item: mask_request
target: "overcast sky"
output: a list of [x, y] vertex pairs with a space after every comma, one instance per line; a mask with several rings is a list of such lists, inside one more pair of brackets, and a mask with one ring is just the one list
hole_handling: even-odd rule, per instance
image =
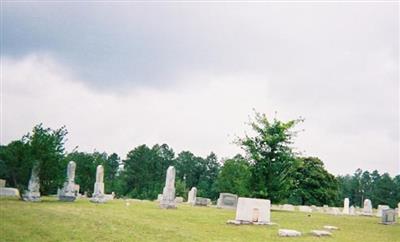
[[81, 151], [97, 151], [116, 152], [124, 159], [128, 151], [141, 144], [168, 143], [177, 153], [187, 149], [203, 157], [213, 151], [221, 158], [232, 156], [241, 151], [233, 142], [236, 136], [243, 136], [249, 129], [246, 123], [253, 114], [253, 109], [285, 121], [303, 116], [306, 121], [296, 129], [304, 129], [295, 140], [295, 148], [304, 155], [321, 157], [329, 171], [335, 174], [353, 173], [357, 168], [400, 174], [399, 63], [399, 3], [233, 3], [184, 3], [96, 2], [75, 3], [43, 1], [39, 3], [15, 2], [2, 2], [1, 97], [1, 145], [22, 137], [38, 122], [55, 129], [65, 124], [69, 132], [67, 146], [68, 151], [78, 146]]

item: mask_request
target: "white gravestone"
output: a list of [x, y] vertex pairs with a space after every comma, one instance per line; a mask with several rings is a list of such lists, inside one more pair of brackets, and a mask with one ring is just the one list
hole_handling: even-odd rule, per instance
[[163, 208], [167, 209], [176, 208], [175, 197], [175, 176], [176, 172], [174, 167], [173, 166], [169, 166], [167, 170], [165, 186], [163, 190], [163, 193], [162, 198], [160, 202], [160, 207]]
[[344, 201], [344, 205], [342, 213], [345, 214], [349, 215], [348, 214], [350, 213], [349, 209], [349, 205], [350, 203], [349, 198], [345, 198]]
[[389, 209], [391, 208], [387, 205], [378, 205], [376, 216], [378, 217], [382, 217], [382, 211], [385, 209]]
[[300, 212], [304, 212], [311, 213], [312, 212], [312, 208], [308, 206], [299, 206], [298, 209]]
[[32, 168], [31, 175], [28, 186], [28, 191], [26, 191], [23, 195], [23, 200], [28, 201], [34, 201], [32, 202], [40, 201], [40, 187], [39, 170], [38, 166], [35, 166]]
[[0, 187], [5, 187], [6, 183], [6, 180], [2, 179], [0, 179]]
[[371, 216], [373, 211], [372, 210], [372, 205], [371, 201], [372, 200], [366, 199], [364, 200], [364, 204], [362, 212], [363, 215]]
[[354, 206], [351, 206], [349, 209], [349, 215], [356, 215], [356, 211]]
[[75, 176], [76, 164], [74, 161], [70, 161], [68, 164], [67, 171], [67, 180], [64, 184], [63, 188], [60, 191], [59, 196], [59, 200], [64, 201], [74, 201], [76, 198], [76, 185], [74, 181], [75, 180]]
[[13, 197], [20, 198], [20, 194], [18, 189], [9, 187], [0, 187], [0, 197]]
[[285, 204], [282, 206], [282, 210], [287, 211], [295, 211], [295, 207], [293, 205], [289, 204]]
[[228, 223], [239, 224], [249, 224], [266, 225], [271, 224], [270, 217], [270, 211], [271, 205], [270, 200], [263, 199], [247, 198], [239, 197], [236, 212], [236, 216], [235, 220], [229, 220]]
[[104, 169], [102, 165], [98, 165], [96, 171], [96, 181], [94, 185], [94, 191], [91, 199], [90, 200], [91, 202], [98, 203], [102, 203], [106, 202], [107, 198], [105, 197], [104, 190], [104, 181], [103, 183], [104, 175]]
[[281, 237], [298, 237], [302, 235], [301, 232], [295, 230], [283, 229], [279, 229], [278, 231], [278, 235]]
[[381, 223], [386, 225], [395, 224], [397, 223], [397, 217], [396, 213], [394, 209], [383, 209], [382, 212], [382, 216]]
[[197, 189], [196, 187], [192, 187], [188, 194], [188, 199], [187, 203], [191, 204], [193, 205], [195, 201], [195, 199], [197, 195]]

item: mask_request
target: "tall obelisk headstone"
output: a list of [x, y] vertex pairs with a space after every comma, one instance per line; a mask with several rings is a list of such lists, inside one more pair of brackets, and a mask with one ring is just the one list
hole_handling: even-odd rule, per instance
[[26, 191], [23, 195], [23, 200], [28, 201], [34, 201], [32, 202], [40, 201], [40, 184], [39, 173], [39, 169], [38, 165], [36, 165], [32, 168], [31, 175], [28, 186], [28, 191]]
[[91, 202], [100, 203], [104, 203], [106, 200], [104, 193], [104, 181], [103, 183], [104, 175], [104, 169], [102, 165], [98, 165], [96, 171], [96, 181], [94, 185], [94, 191], [91, 199], [90, 200]]
[[76, 198], [76, 186], [74, 181], [75, 177], [76, 164], [74, 161], [70, 161], [68, 164], [67, 169], [67, 180], [64, 184], [63, 188], [60, 191], [59, 196], [59, 200], [64, 201], [74, 201]]
[[176, 172], [174, 167], [173, 166], [169, 166], [167, 170], [165, 188], [164, 186], [162, 198], [160, 201], [160, 207], [163, 208], [167, 209], [176, 208], [175, 199], [175, 174]]
[[345, 198], [344, 201], [344, 205], [342, 213], [345, 214], [349, 214], [349, 198]]

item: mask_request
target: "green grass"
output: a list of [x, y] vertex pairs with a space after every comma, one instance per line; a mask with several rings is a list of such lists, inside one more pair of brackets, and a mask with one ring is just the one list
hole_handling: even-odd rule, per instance
[[[248, 242], [257, 241], [338, 241], [389, 242], [400, 241], [400, 224], [390, 225], [384, 225], [378, 224], [379, 218], [373, 217], [363, 217], [337, 216], [315, 213], [310, 216], [306, 213], [296, 212], [273, 211], [271, 217], [273, 222], [279, 224], [274, 226], [227, 225], [226, 220], [235, 218], [235, 212], [231, 210], [225, 210], [208, 207], [193, 207], [183, 204], [175, 210], [159, 210], [157, 202], [143, 201], [131, 201], [128, 207], [123, 200], [116, 200], [103, 204], [97, 205], [82, 199], [72, 203], [59, 202], [52, 198], [45, 198], [39, 203], [29, 203], [16, 200], [0, 199], [0, 241], [244, 241]], [[339, 227], [340, 231], [334, 231], [333, 237], [327, 238], [316, 238], [306, 233], [313, 229], [321, 229], [325, 225], [331, 225]], [[307, 234], [299, 238], [281, 238], [276, 235], [279, 228], [295, 229]]]

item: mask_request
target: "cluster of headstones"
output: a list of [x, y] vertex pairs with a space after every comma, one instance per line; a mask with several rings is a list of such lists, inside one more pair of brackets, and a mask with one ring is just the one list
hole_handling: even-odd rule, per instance
[[[75, 183], [75, 177], [76, 163], [73, 161], [69, 161], [67, 168], [67, 178], [63, 185], [62, 189], [58, 189], [57, 195], [59, 200], [64, 201], [72, 202], [76, 200], [76, 198], [80, 196], [79, 191], [79, 185]], [[92, 202], [99, 203], [103, 203], [109, 200], [112, 200], [114, 196], [113, 194], [104, 194], [104, 184], [103, 180], [104, 176], [104, 169], [102, 165], [98, 165], [96, 171], [96, 181], [94, 185], [94, 192], [90, 200]], [[28, 185], [28, 190], [23, 193], [22, 197], [24, 201], [36, 202], [40, 201], [40, 186], [39, 171], [36, 165], [32, 170], [30, 179]], [[3, 195], [3, 190], [7, 192], [7, 194], [20, 196], [18, 190], [14, 188], [9, 188], [5, 189], [0, 189], [0, 195]], [[13, 191], [16, 190], [17, 192]]]

